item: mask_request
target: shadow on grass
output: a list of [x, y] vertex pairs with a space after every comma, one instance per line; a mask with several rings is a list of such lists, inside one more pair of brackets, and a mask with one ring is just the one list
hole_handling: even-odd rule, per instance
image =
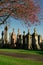
[[40, 51], [37, 51], [35, 52], [41, 55], [43, 55], [43, 51], [41, 49]]
[[31, 51], [33, 53], [40, 54], [38, 55], [43, 55], [43, 50], [28, 50]]

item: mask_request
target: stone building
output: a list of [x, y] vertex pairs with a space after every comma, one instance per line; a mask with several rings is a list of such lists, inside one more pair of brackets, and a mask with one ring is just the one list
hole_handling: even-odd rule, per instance
[[26, 49], [26, 38], [25, 31], [23, 31], [23, 49]]
[[36, 31], [36, 28], [34, 28], [34, 33], [32, 35], [32, 45], [33, 49], [38, 49], [39, 50], [40, 49], [40, 45], [38, 43], [38, 35]]
[[8, 26], [5, 26], [4, 31], [4, 44], [8, 44]]
[[17, 48], [22, 48], [23, 42], [23, 38], [21, 34], [20, 33], [20, 29], [18, 29], [17, 40]]
[[11, 33], [9, 33], [9, 44], [11, 44]]
[[4, 32], [3, 30], [1, 34], [2, 36], [2, 44], [4, 44]]
[[42, 36], [40, 35], [38, 35], [38, 43], [41, 44], [42, 42]]
[[40, 35], [38, 35], [38, 42], [40, 46], [41, 49], [43, 49], [43, 43], [42, 36]]
[[[12, 33], [9, 34], [9, 44], [10, 42], [9, 46], [10, 44], [12, 48], [18, 48], [22, 49], [20, 48], [25, 49], [36, 49], [41, 50], [39, 49], [43, 48], [42, 44], [43, 46], [42, 37], [42, 36], [37, 34], [36, 29], [35, 27], [34, 29], [34, 33], [32, 34], [30, 34], [30, 30], [28, 28], [28, 33], [26, 35], [24, 30], [23, 32], [23, 36], [21, 33], [20, 35], [20, 29], [18, 29], [18, 33], [17, 36], [15, 32], [14, 31], [14, 27]], [[4, 44], [8, 44], [8, 40], [7, 37], [8, 33], [7, 35], [8, 28], [9, 27], [5, 26], [4, 31]], [[3, 33], [2, 35], [2, 40], [3, 38]]]
[[27, 45], [27, 49], [32, 49], [32, 35], [30, 34], [30, 30], [28, 30], [28, 32], [26, 36]]
[[16, 48], [14, 47], [16, 47], [16, 43], [17, 39], [16, 34], [14, 31], [14, 28], [11, 34], [11, 43], [12, 47]]
[[[34, 28], [34, 32], [31, 36], [30, 31], [29, 29], [27, 34], [26, 35], [24, 30], [23, 32], [23, 35], [20, 34], [20, 29], [18, 29], [17, 40], [16, 44], [16, 48], [20, 48], [27, 49], [38, 49], [39, 51], [40, 47], [39, 42], [40, 42], [40, 44], [42, 39], [40, 35], [40, 38], [36, 31], [36, 28]], [[39, 41], [39, 40], [40, 40], [41, 41]]]

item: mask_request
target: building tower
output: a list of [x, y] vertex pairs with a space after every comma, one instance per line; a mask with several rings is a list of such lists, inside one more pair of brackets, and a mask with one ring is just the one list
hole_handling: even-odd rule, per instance
[[5, 26], [4, 31], [4, 44], [7, 44], [8, 42], [8, 33], [7, 35], [8, 30], [8, 26]]
[[38, 35], [36, 31], [36, 28], [34, 28], [34, 33], [32, 35], [32, 43], [33, 49], [38, 49], [39, 51], [40, 47], [38, 43]]
[[12, 47], [16, 48], [16, 39], [17, 41], [16, 35], [14, 31], [14, 27], [11, 35], [11, 43]]
[[20, 29], [18, 27], [18, 35], [20, 35]]
[[20, 29], [18, 28], [17, 40], [17, 48], [20, 48], [21, 40], [21, 38]]
[[27, 49], [32, 49], [32, 36], [30, 34], [30, 30], [28, 28], [27, 40]]
[[2, 43], [4, 43], [3, 40], [4, 42], [3, 35], [4, 37], [4, 33], [3, 30], [1, 36], [2, 34]]
[[1, 34], [2, 36], [2, 41], [1, 39], [2, 43], [3, 44], [1, 44], [3, 48], [4, 44], [4, 34], [3, 30]]
[[18, 29], [18, 48], [23, 48], [23, 37], [21, 33], [20, 34], [20, 29]]
[[11, 33], [9, 33], [9, 44], [11, 44]]
[[34, 34], [36, 34], [36, 28], [34, 28]]
[[26, 40], [25, 31], [23, 31], [23, 49], [25, 49], [26, 45], [25, 44]]
[[42, 36], [40, 34], [38, 37], [38, 42], [41, 46], [42, 40]]

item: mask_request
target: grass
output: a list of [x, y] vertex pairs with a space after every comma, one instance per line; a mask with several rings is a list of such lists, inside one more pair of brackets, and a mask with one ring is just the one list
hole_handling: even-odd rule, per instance
[[39, 50], [41, 51], [30, 50], [26, 50], [20, 49], [0, 49], [0, 53], [1, 51], [4, 52], [8, 52], [9, 54], [9, 52], [13, 53], [17, 53], [28, 54], [32, 54], [39, 55], [43, 55], [43, 51]]
[[[3, 55], [0, 55], [0, 65], [43, 65], [43, 62], [39, 61], [41, 62], [38, 61], [36, 61], [25, 59], [19, 58], [11, 57]], [[0, 49], [0, 53], [2, 50], [2, 52], [6, 52], [11, 53], [9, 52], [13, 53], [17, 53], [28, 54], [32, 54], [39, 55], [43, 55], [43, 51], [39, 51], [29, 50], [17, 49]]]
[[0, 65], [43, 65], [43, 62], [36, 61], [24, 59], [16, 58], [6, 56], [2, 55], [0, 55]]

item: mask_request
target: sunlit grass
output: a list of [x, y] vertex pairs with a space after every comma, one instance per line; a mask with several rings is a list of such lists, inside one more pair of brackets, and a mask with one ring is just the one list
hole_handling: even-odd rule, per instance
[[20, 49], [0, 49], [0, 53], [2, 50], [2, 52], [6, 52], [11, 53], [9, 52], [13, 53], [17, 53], [28, 54], [32, 54], [43, 55], [43, 51], [39, 50], [41, 51], [30, 50], [26, 50]]

